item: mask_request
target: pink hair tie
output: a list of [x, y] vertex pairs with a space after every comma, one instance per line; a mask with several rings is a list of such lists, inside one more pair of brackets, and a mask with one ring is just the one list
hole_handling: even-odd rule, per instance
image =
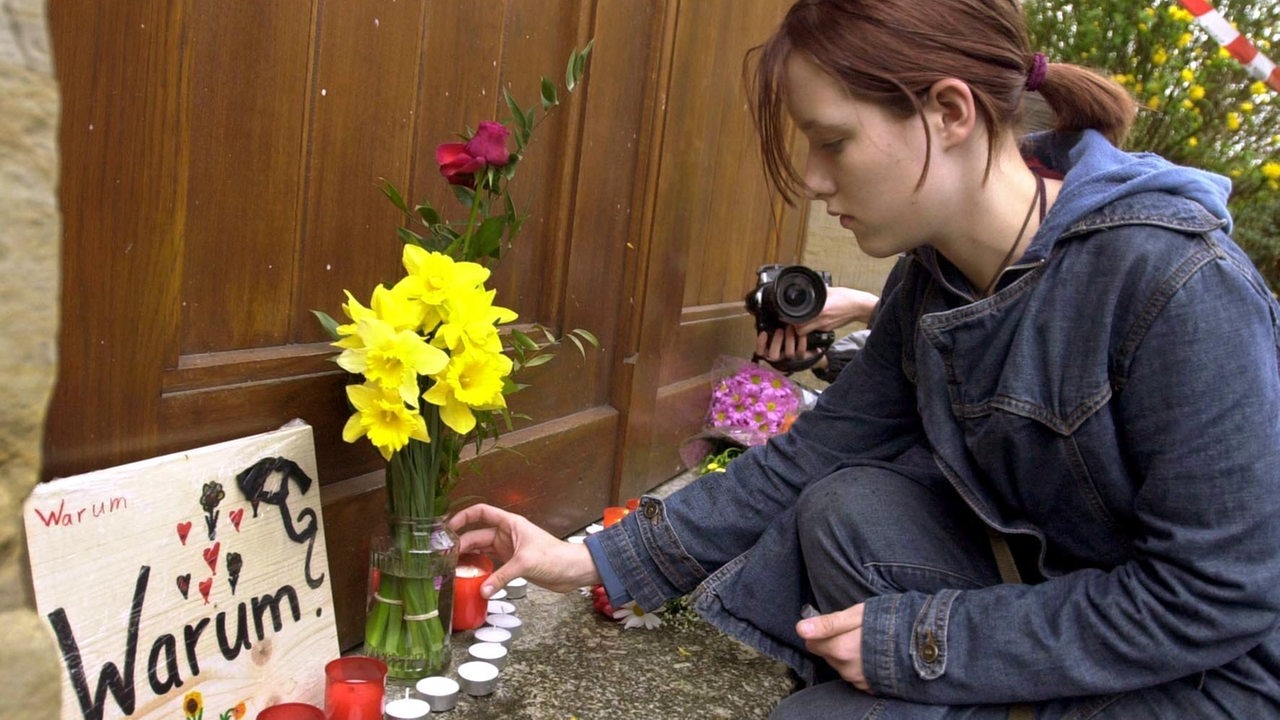
[[1025, 85], [1026, 91], [1037, 91], [1043, 82], [1047, 74], [1047, 69], [1048, 63], [1043, 53], [1036, 52], [1033, 57], [1032, 65], [1028, 73]]

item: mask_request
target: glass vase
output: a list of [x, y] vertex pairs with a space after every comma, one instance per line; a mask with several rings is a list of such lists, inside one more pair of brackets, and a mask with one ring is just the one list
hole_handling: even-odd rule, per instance
[[424, 518], [391, 517], [389, 536], [375, 539], [370, 556], [368, 609], [366, 619], [364, 654], [382, 660], [388, 666], [388, 678], [414, 680], [443, 673], [449, 666], [453, 597], [453, 581], [459, 553], [458, 538], [445, 524], [445, 516]]

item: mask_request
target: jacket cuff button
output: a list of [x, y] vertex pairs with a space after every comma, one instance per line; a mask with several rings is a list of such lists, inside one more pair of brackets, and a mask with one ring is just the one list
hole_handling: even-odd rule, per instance
[[937, 661], [939, 654], [939, 648], [934, 635], [932, 632], [927, 632], [920, 646], [919, 651], [920, 658], [926, 663], [931, 664]]

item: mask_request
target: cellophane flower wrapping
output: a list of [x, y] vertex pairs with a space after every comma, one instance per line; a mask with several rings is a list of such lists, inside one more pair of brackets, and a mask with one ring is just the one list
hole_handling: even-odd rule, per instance
[[749, 447], [762, 444], [771, 437], [787, 430], [801, 410], [803, 398], [801, 388], [781, 373], [766, 366], [731, 356], [720, 356], [713, 368], [713, 384], [705, 425], [706, 430]]
[[817, 396], [775, 369], [733, 356], [720, 356], [713, 365], [711, 394], [704, 426], [701, 432], [683, 443], [679, 451], [685, 467], [696, 468], [710, 455], [720, 453], [731, 447], [750, 447], [762, 444], [772, 437], [787, 430], [800, 412], [812, 406]]

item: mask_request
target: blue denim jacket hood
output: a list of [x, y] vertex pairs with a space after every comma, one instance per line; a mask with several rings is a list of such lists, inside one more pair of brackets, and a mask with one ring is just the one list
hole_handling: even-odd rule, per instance
[[[813, 679], [816, 665], [793, 629], [809, 591], [797, 537], [796, 500], [809, 484], [843, 468], [865, 465], [910, 466], [940, 473], [989, 527], [1036, 540], [1044, 582], [970, 590], [882, 595], [866, 600], [863, 633], [864, 668], [874, 693], [926, 703], [957, 705], [1035, 701], [1052, 697], [1108, 695], [1211, 672], [1280, 712], [1280, 419], [1280, 311], [1246, 255], [1227, 236], [1226, 181], [1154, 158], [1118, 152], [1096, 133], [1034, 136], [1027, 146], [1048, 168], [1065, 173], [1063, 190], [1023, 258], [1006, 273], [996, 294], [976, 301], [948, 264], [925, 247], [908, 255], [891, 276], [867, 347], [788, 432], [732, 462], [728, 472], [705, 476], [665, 501], [644, 497], [640, 511], [595, 537], [593, 550], [643, 608], [693, 590], [696, 608], [713, 624]], [[923, 636], [938, 639], [937, 652], [916, 652]]]
[[1036, 235], [1043, 238], [1057, 238], [1082, 219], [1123, 199], [1151, 192], [1158, 192], [1190, 200], [1224, 222], [1224, 231], [1229, 234], [1231, 230], [1227, 201], [1231, 188], [1231, 182], [1225, 177], [1200, 170], [1176, 165], [1152, 153], [1126, 153], [1116, 148], [1097, 132], [1086, 131], [1077, 136], [1042, 132], [1024, 139], [1023, 149], [1046, 166], [1065, 173], [1064, 185], [1051, 213]]

